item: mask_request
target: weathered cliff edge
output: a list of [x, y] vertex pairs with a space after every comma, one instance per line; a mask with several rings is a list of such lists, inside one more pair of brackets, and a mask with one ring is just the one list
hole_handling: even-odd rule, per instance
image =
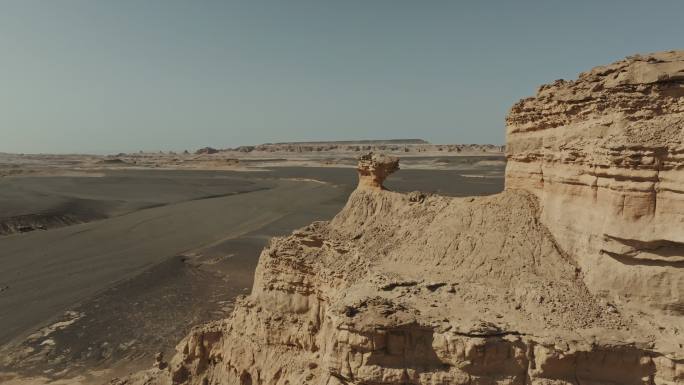
[[[117, 382], [121, 384], [679, 384], [684, 383], [684, 332], [682, 326], [680, 253], [682, 205], [681, 123], [675, 123], [683, 108], [677, 54], [665, 53], [650, 59], [631, 59], [583, 75], [578, 81], [542, 88], [538, 96], [515, 105], [509, 118], [509, 163], [506, 192], [489, 197], [461, 198], [394, 193], [381, 188], [383, 178], [397, 167], [395, 159], [376, 156], [362, 159], [359, 166], [360, 183], [343, 210], [330, 222], [317, 222], [286, 237], [273, 239], [261, 255], [251, 296], [239, 299], [230, 318], [194, 329], [179, 345], [173, 361]], [[668, 70], [644, 91], [628, 85], [613, 91], [607, 86], [618, 79], [644, 79], [644, 65]], [[573, 102], [571, 88], [579, 87], [597, 78], [600, 103], [589, 96], [579, 99], [596, 108]], [[553, 89], [567, 89], [567, 101], [545, 96]], [[587, 169], [598, 175], [593, 183], [584, 183], [585, 177], [571, 178]], [[606, 128], [595, 123], [604, 110], [614, 121]], [[619, 98], [642, 100], [638, 108], [627, 109], [630, 103]], [[641, 207], [648, 194], [654, 205]], [[598, 160], [614, 161], [603, 169]], [[639, 217], [629, 210], [643, 210]]]
[[507, 119], [507, 158], [506, 187], [529, 190], [539, 198], [542, 218], [561, 246], [578, 264], [585, 274], [585, 281], [593, 292], [602, 293], [614, 302], [642, 309], [646, 307], [680, 317], [684, 316], [684, 51], [671, 51], [630, 58], [583, 73], [577, 81], [560, 81], [541, 87], [535, 97], [522, 100], [513, 107]]

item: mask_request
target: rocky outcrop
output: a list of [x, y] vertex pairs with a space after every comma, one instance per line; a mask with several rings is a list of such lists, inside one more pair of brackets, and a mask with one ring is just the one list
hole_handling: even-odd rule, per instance
[[359, 188], [369, 188], [384, 189], [383, 182], [389, 175], [399, 169], [399, 162], [397, 158], [381, 154], [368, 153], [368, 154], [360, 156], [357, 168], [359, 176]]
[[[680, 154], [681, 130], [660, 126], [679, 114], [675, 54], [667, 53], [650, 59], [634, 58], [581, 76], [578, 81], [542, 88], [538, 97], [522, 101], [514, 107], [509, 118], [509, 162], [506, 192], [486, 197], [450, 198], [420, 193], [402, 194], [383, 189], [382, 181], [398, 167], [397, 160], [373, 154], [359, 159], [359, 184], [342, 211], [331, 222], [316, 222], [286, 237], [275, 238], [261, 254], [251, 295], [239, 299], [230, 318], [197, 328], [180, 343], [168, 369], [155, 368], [118, 381], [118, 384], [473, 384], [567, 385], [610, 384], [684, 384], [684, 339], [681, 313], [678, 309], [680, 230], [665, 227], [681, 224]], [[632, 95], [628, 83], [609, 92], [607, 76], [631, 82], [651, 78], [641, 66], [658, 65], [668, 71], [641, 96]], [[612, 116], [613, 124], [594, 132], [597, 110]], [[584, 85], [603, 95], [598, 103], [579, 91]], [[627, 116], [650, 108], [654, 111], [648, 122]], [[610, 272], [600, 260], [608, 258], [622, 265]], [[640, 97], [642, 109], [625, 111]], [[650, 190], [652, 206], [642, 207], [645, 195]], [[572, 108], [576, 96], [580, 107]]]
[[536, 96], [521, 101], [513, 107], [508, 117], [506, 186], [510, 189], [525, 189], [539, 197], [542, 218], [564, 250], [573, 258], [584, 273], [590, 290], [614, 302], [642, 309], [649, 308], [680, 317], [684, 315], [684, 51], [671, 51], [642, 56], [634, 56], [610, 65], [592, 69], [573, 81], [558, 81], [540, 88]]
[[195, 152], [196, 155], [206, 155], [215, 154], [219, 152], [220, 151], [216, 149], [211, 147], [205, 147], [197, 150]]
[[390, 140], [367, 140], [345, 141], [305, 142], [268, 143], [255, 146], [242, 146], [221, 151], [264, 154], [275, 153], [288, 154], [295, 153], [299, 155], [312, 154], [320, 155], [321, 154], [336, 155], [365, 153], [370, 152], [399, 153], [403, 155], [420, 154], [442, 154], [446, 155], [453, 154], [501, 154], [504, 150], [502, 146], [491, 144], [432, 144], [421, 139], [392, 139]]

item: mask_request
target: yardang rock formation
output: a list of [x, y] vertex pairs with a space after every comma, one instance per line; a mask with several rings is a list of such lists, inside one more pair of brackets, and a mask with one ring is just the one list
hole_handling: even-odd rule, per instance
[[672, 51], [643, 56], [636, 56], [581, 74], [577, 81], [560, 81], [541, 87], [536, 97], [522, 100], [514, 106], [507, 119], [508, 126], [506, 187], [528, 190], [538, 196], [542, 211], [542, 219], [561, 246], [578, 264], [590, 289], [624, 305], [634, 305], [638, 310], [645, 307], [680, 317], [684, 317], [684, 51]]
[[491, 197], [458, 198], [398, 193], [382, 189], [382, 180], [397, 167], [396, 160], [375, 155], [360, 159], [360, 187], [351, 195], [345, 208], [330, 222], [317, 222], [286, 237], [273, 239], [261, 255], [251, 296], [240, 298], [230, 318], [194, 329], [178, 346], [178, 352], [167, 369], [150, 369], [117, 382], [155, 384], [583, 384], [684, 384], [684, 245], [684, 51], [630, 58], [583, 74], [575, 81], [543, 86], [536, 96], [515, 104], [508, 118], [508, 163], [506, 191]]

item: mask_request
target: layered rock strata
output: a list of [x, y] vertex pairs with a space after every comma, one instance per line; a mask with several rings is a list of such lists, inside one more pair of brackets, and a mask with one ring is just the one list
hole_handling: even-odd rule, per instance
[[[117, 381], [121, 384], [525, 384], [562, 385], [617, 384], [684, 384], [684, 334], [680, 302], [682, 190], [681, 126], [675, 123], [681, 111], [678, 53], [665, 53], [646, 58], [634, 58], [584, 74], [575, 82], [543, 87], [537, 97], [520, 101], [509, 115], [509, 161], [506, 191], [490, 197], [450, 198], [419, 193], [401, 194], [384, 189], [381, 182], [397, 167], [396, 160], [375, 155], [362, 158], [359, 165], [360, 182], [344, 209], [330, 222], [316, 222], [286, 237], [273, 239], [261, 255], [251, 295], [239, 299], [231, 318], [196, 328], [177, 346], [178, 353], [169, 364]], [[652, 65], [668, 75], [651, 76]], [[604, 119], [613, 120], [606, 128], [596, 124]], [[649, 85], [641, 91], [630, 82]]]
[[383, 182], [389, 175], [399, 169], [399, 163], [398, 158], [380, 154], [369, 153], [360, 157], [359, 158], [357, 169], [359, 176], [359, 188], [378, 188], [383, 189]]
[[670, 51], [642, 56], [634, 56], [607, 66], [598, 67], [580, 75], [576, 81], [559, 81], [541, 87], [535, 97], [522, 100], [513, 107], [507, 119], [507, 157], [506, 188], [529, 190], [539, 198], [542, 219], [551, 230], [561, 246], [579, 265], [591, 290], [614, 302], [642, 309], [648, 308], [679, 317], [684, 316], [684, 51]]

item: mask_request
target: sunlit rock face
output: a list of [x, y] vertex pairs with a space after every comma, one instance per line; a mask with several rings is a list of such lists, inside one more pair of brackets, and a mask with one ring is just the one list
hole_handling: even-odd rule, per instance
[[347, 385], [581, 385], [614, 384], [644, 385], [684, 383], [684, 345], [682, 283], [684, 228], [682, 121], [684, 105], [682, 52], [671, 52], [627, 59], [583, 74], [575, 81], [543, 86], [536, 97], [516, 103], [508, 118], [508, 160], [506, 191], [492, 196], [458, 198], [419, 193], [401, 194], [381, 187], [385, 178], [399, 167], [397, 159], [371, 154], [358, 159], [359, 185], [343, 208], [331, 221], [314, 223], [285, 237], [274, 238], [261, 254], [251, 294], [238, 300], [230, 318], [196, 328], [178, 344], [176, 356], [170, 362], [119, 380], [116, 384], [278, 385], [293, 384]]
[[642, 56], [633, 56], [610, 65], [598, 67], [580, 75], [576, 81], [558, 81], [541, 87], [535, 97], [522, 100], [513, 106], [507, 119], [507, 154], [506, 189], [528, 189], [540, 199], [542, 221], [549, 227], [564, 251], [580, 265], [591, 291], [604, 295], [611, 300], [640, 307], [648, 306], [672, 315], [684, 315], [684, 51], [669, 51]]
[[359, 178], [358, 188], [384, 189], [383, 182], [388, 176], [399, 169], [399, 160], [395, 157], [388, 156], [383, 154], [373, 153], [370, 153], [360, 156], [357, 167]]

